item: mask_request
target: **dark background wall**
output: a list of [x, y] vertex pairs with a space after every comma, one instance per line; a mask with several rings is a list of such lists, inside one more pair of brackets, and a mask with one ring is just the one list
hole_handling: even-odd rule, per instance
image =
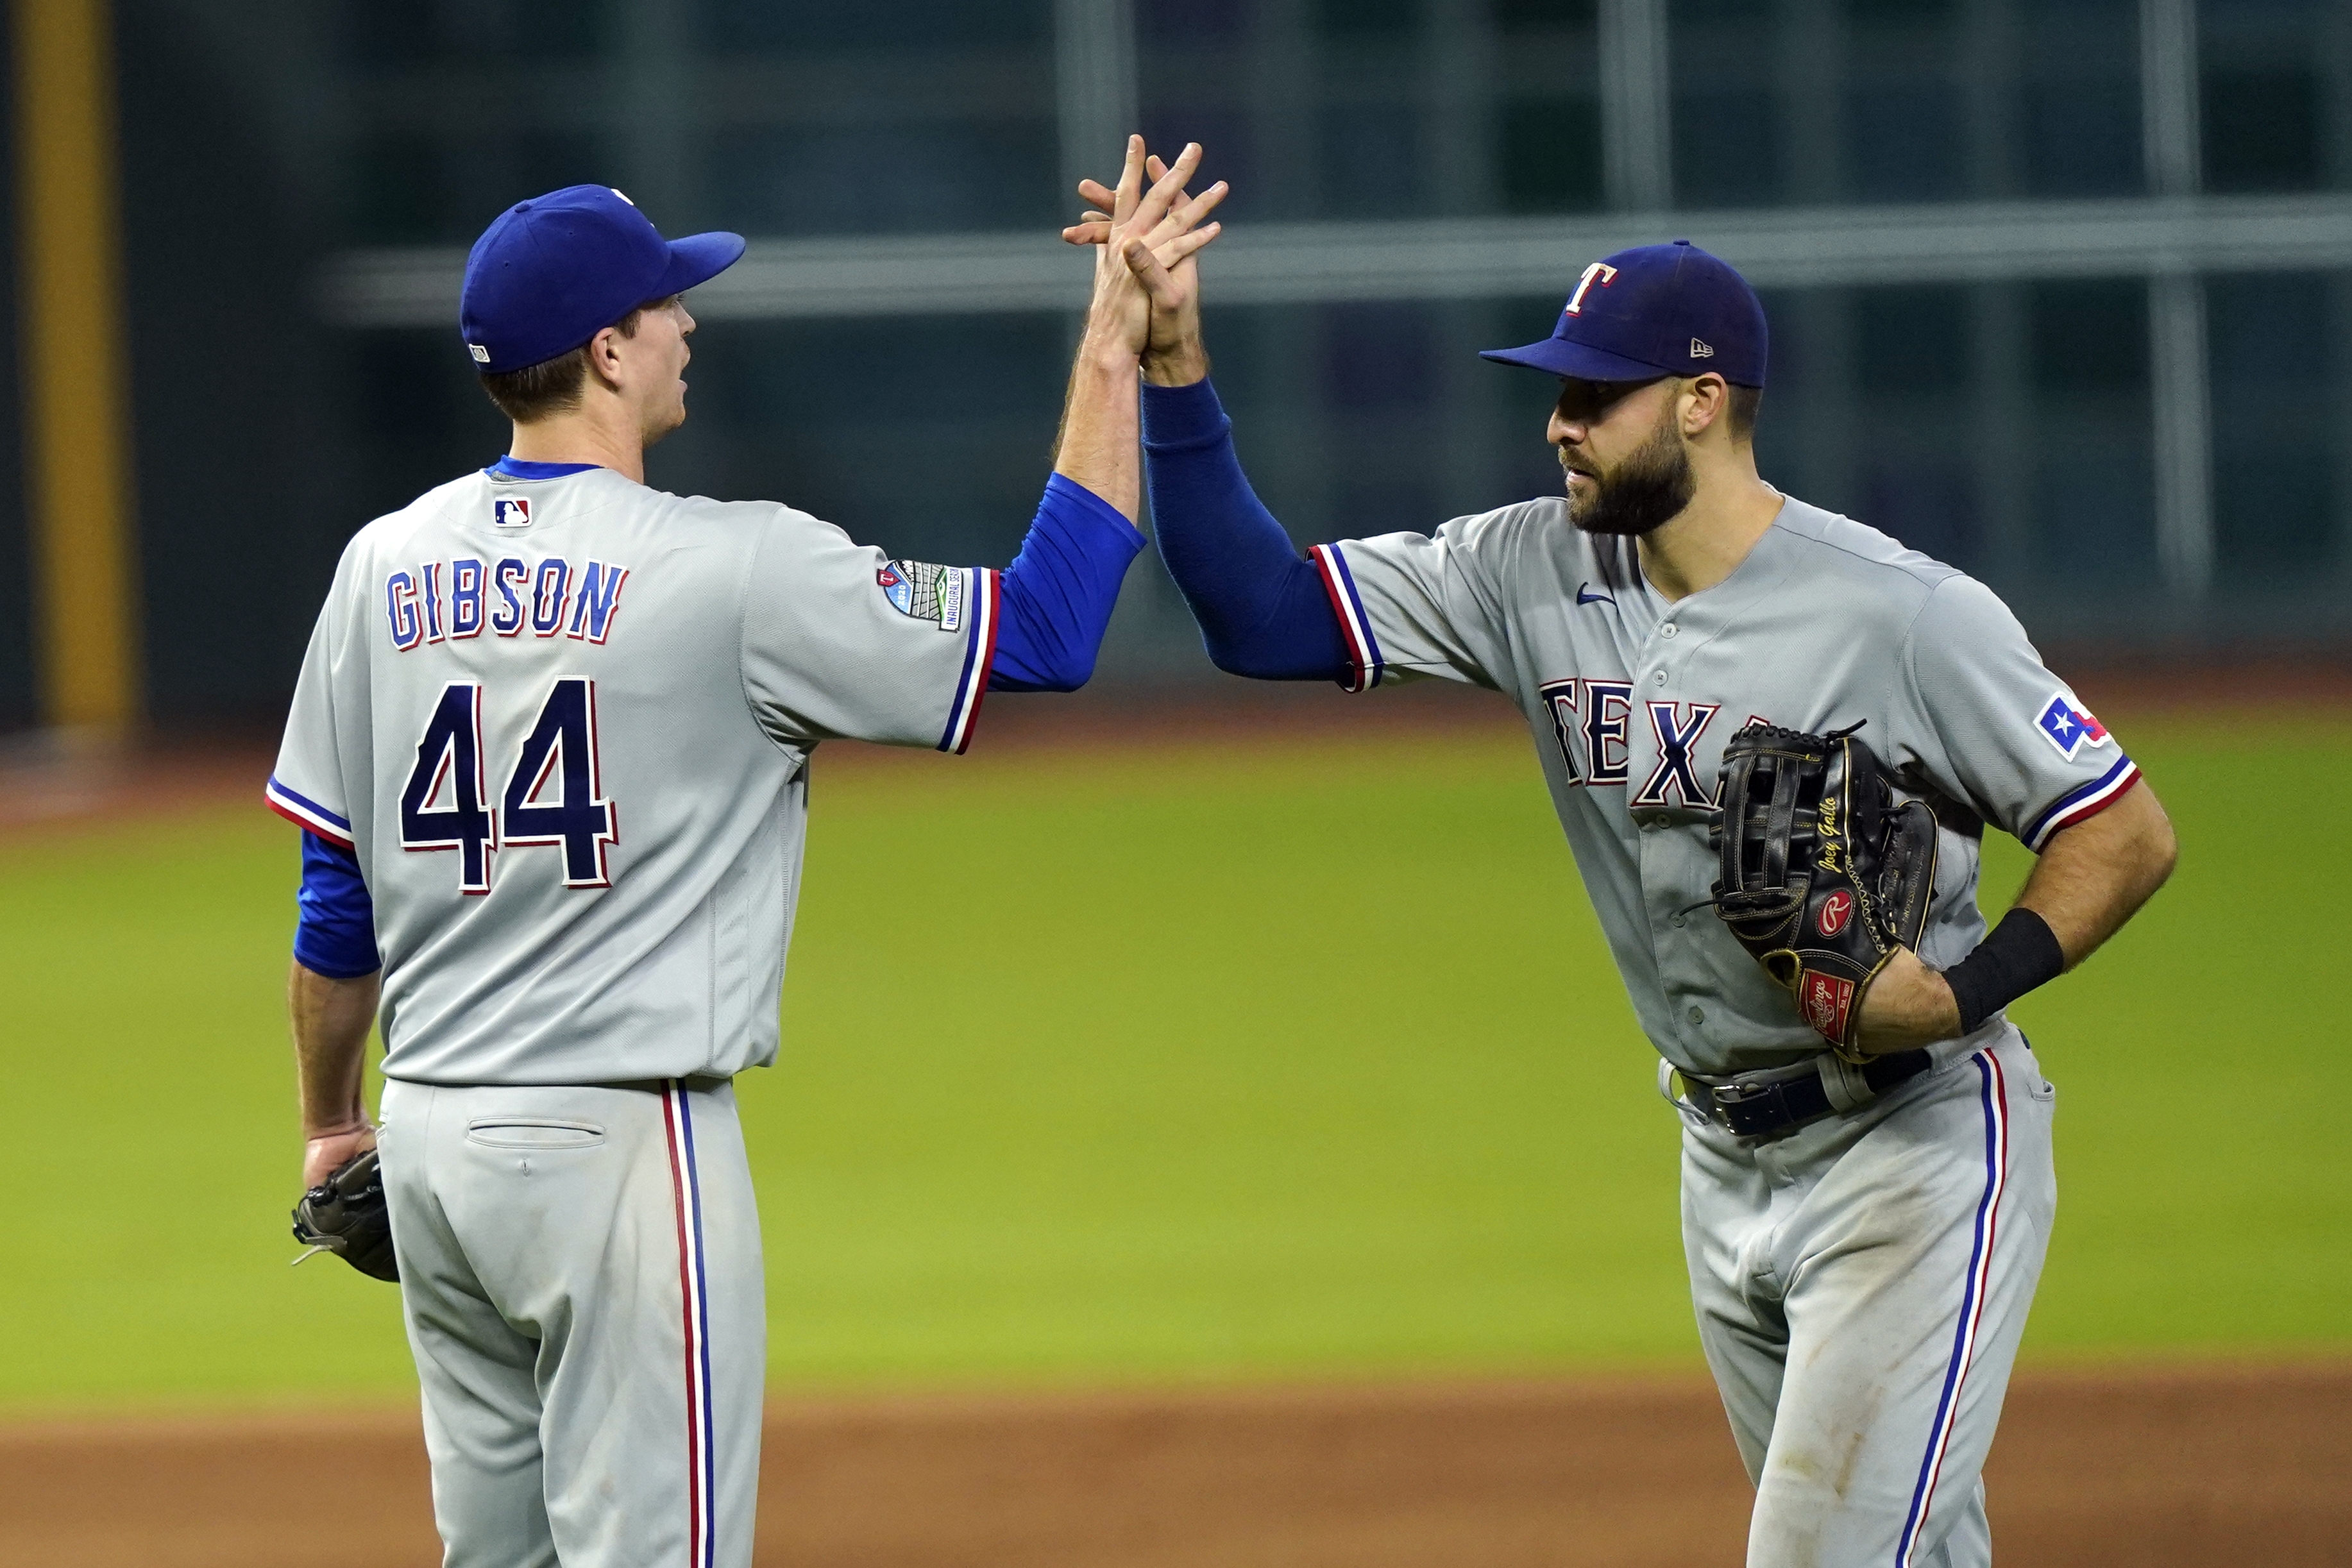
[[[151, 714], [167, 728], [273, 725], [336, 554], [356, 528], [503, 448], [505, 434], [447, 327], [336, 327], [320, 305], [321, 270], [353, 250], [463, 246], [512, 200], [581, 179], [621, 184], [669, 232], [728, 226], [761, 238], [1050, 229], [1064, 220], [1052, 0], [920, 0], [854, 7], [801, 0], [117, 1], [137, 501]], [[2192, 604], [2167, 593], [2156, 549], [2147, 283], [2135, 277], [1769, 290], [1775, 362], [1759, 444], [1767, 476], [1984, 576], [2048, 639], [2211, 647], [2245, 640], [2342, 639], [2352, 599], [2352, 269], [2207, 278], [2215, 469], [2213, 590]], [[2134, 196], [2146, 189], [2136, 0], [1673, 0], [1669, 81], [1676, 230], [1706, 243], [1712, 213], [1879, 204]], [[1139, 120], [1160, 141], [1202, 140], [1234, 188], [1229, 224], [1598, 213], [1607, 205], [1594, 0], [1143, 0], [1137, 7]], [[788, 499], [909, 555], [1002, 561], [1015, 545], [1047, 466], [1073, 319], [1037, 313], [710, 322], [697, 340], [693, 423], [651, 459], [663, 487]], [[1274, 307], [1218, 305], [1212, 265], [1210, 327], [1219, 378], [1256, 485], [1299, 538], [1433, 526], [1556, 485], [1540, 432], [1548, 383], [1476, 362], [1475, 350], [1548, 332], [1560, 296]], [[2352, 193], [2352, 8], [2314, 0], [2204, 0], [2199, 92], [2208, 188], [2221, 192]], [[0, 494], [0, 727], [36, 717], [21, 484]], [[1109, 667], [1171, 677], [1204, 674], [1171, 592], [1146, 558]], [[0, 322], [0, 452], [16, 458], [15, 315]]]

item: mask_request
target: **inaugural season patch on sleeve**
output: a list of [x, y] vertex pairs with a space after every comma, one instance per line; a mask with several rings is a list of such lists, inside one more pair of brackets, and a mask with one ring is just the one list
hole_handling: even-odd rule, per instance
[[961, 626], [967, 573], [961, 570], [928, 563], [894, 560], [878, 569], [876, 581], [892, 606], [904, 615], [935, 623], [941, 631], [955, 632]]

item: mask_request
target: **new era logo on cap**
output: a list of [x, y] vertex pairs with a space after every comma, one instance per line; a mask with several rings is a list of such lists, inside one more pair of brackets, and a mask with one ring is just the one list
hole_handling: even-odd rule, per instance
[[1693, 358], [1712, 358], [1716, 350], [1701, 340], [1695, 337], [1691, 340], [1690, 353]]
[[488, 363], [490, 357], [488, 350], [484, 345], [477, 343], [468, 343], [467, 346], [471, 358], [478, 363]]

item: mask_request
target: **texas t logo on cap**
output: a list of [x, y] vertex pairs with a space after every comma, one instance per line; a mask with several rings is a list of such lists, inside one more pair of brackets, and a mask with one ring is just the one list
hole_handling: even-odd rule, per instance
[[1575, 290], [1566, 306], [1566, 314], [1580, 315], [1586, 292], [1598, 280], [1604, 288], [1616, 277], [1619, 269], [1601, 262], [1594, 262], [1586, 268]]

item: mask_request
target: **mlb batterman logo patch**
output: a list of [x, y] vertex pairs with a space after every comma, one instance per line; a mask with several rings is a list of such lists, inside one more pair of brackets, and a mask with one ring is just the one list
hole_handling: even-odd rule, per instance
[[498, 497], [492, 501], [492, 519], [494, 526], [503, 528], [520, 528], [529, 526], [531, 520], [531, 503], [528, 497]]

